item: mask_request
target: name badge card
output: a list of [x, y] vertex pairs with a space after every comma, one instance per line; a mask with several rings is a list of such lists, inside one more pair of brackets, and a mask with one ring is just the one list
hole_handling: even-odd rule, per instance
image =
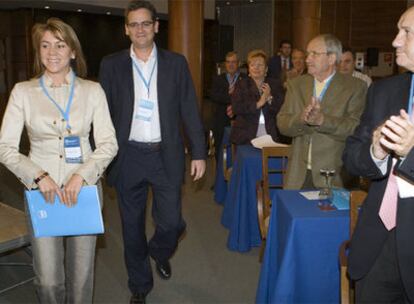
[[80, 138], [77, 136], [69, 136], [64, 138], [64, 145], [65, 157], [66, 163], [82, 163], [82, 155], [80, 143]]
[[150, 122], [152, 118], [154, 107], [154, 102], [150, 100], [141, 98], [138, 103], [138, 110], [136, 115], [135, 116], [136, 119], [147, 122]]

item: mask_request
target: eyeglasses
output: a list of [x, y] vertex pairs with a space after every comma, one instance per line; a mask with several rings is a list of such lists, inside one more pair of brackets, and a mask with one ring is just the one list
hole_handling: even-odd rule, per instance
[[309, 51], [311, 52], [307, 52], [305, 53], [306, 57], [312, 56], [313, 57], [318, 57], [322, 55], [328, 55], [331, 53], [329, 52], [323, 52]]
[[128, 27], [133, 29], [137, 29], [141, 27], [142, 29], [147, 30], [151, 28], [154, 23], [153, 21], [145, 21], [141, 22], [132, 22], [127, 24]]

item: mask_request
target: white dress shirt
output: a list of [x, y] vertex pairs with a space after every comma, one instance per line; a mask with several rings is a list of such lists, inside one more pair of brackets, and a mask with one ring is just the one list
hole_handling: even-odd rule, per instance
[[[161, 141], [161, 135], [159, 113], [157, 87], [157, 76], [158, 72], [157, 59], [157, 49], [155, 43], [147, 61], [145, 62], [136, 56], [133, 49], [133, 45], [131, 45], [130, 54], [132, 62], [134, 89], [134, 112], [130, 131], [129, 140], [139, 142], [151, 142], [155, 143]], [[141, 119], [140, 104], [144, 100], [148, 100], [154, 106], [151, 110], [151, 115], [147, 110], [145, 114], [148, 120]], [[149, 86], [149, 95], [148, 90], [144, 82], [141, 78], [136, 68], [138, 67]], [[152, 71], [155, 64], [155, 68], [153, 74]]]

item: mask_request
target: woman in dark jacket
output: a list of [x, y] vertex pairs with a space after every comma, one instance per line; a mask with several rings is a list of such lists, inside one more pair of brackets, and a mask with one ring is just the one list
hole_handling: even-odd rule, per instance
[[238, 82], [232, 97], [232, 105], [233, 113], [236, 117], [232, 125], [230, 138], [232, 143], [237, 144], [249, 144], [251, 140], [262, 135], [269, 134], [275, 142], [288, 142], [287, 138], [282, 136], [279, 132], [276, 125], [276, 116], [284, 100], [284, 91], [279, 79], [266, 78], [267, 68], [267, 54], [262, 50], [254, 50], [248, 53], [247, 61], [249, 73], [249, 77], [243, 79]]

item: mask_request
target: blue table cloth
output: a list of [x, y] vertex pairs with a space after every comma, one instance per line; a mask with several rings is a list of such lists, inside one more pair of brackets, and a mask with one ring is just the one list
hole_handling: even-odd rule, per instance
[[310, 201], [301, 196], [298, 191], [276, 190], [272, 196], [272, 205], [270, 222], [264, 259], [262, 266], [256, 298], [256, 303], [339, 303], [340, 297], [339, 265], [338, 258], [340, 244], [349, 238], [349, 211], [344, 210], [322, 211], [317, 207], [318, 201]]
[[[222, 224], [229, 229], [229, 233], [227, 245], [230, 250], [242, 252], [248, 251], [253, 247], [260, 246], [261, 242], [258, 220], [256, 190], [256, 184], [262, 177], [262, 151], [250, 145], [237, 145], [235, 161], [234, 159], [232, 173], [226, 197], [222, 215]], [[274, 168], [280, 168], [282, 163], [281, 159], [269, 159], [269, 167]], [[270, 177], [272, 181], [280, 183], [282, 177], [276, 174]]]
[[[224, 204], [227, 193], [227, 183], [224, 178], [223, 171], [223, 153], [218, 154], [218, 162], [216, 166], [216, 170], [214, 188], [214, 200], [220, 204]], [[227, 144], [227, 167], [231, 167], [232, 161], [231, 149], [230, 140], [230, 135], [231, 127], [225, 127], [222, 142], [220, 145], [220, 150], [218, 151], [223, 151], [223, 146]]]

